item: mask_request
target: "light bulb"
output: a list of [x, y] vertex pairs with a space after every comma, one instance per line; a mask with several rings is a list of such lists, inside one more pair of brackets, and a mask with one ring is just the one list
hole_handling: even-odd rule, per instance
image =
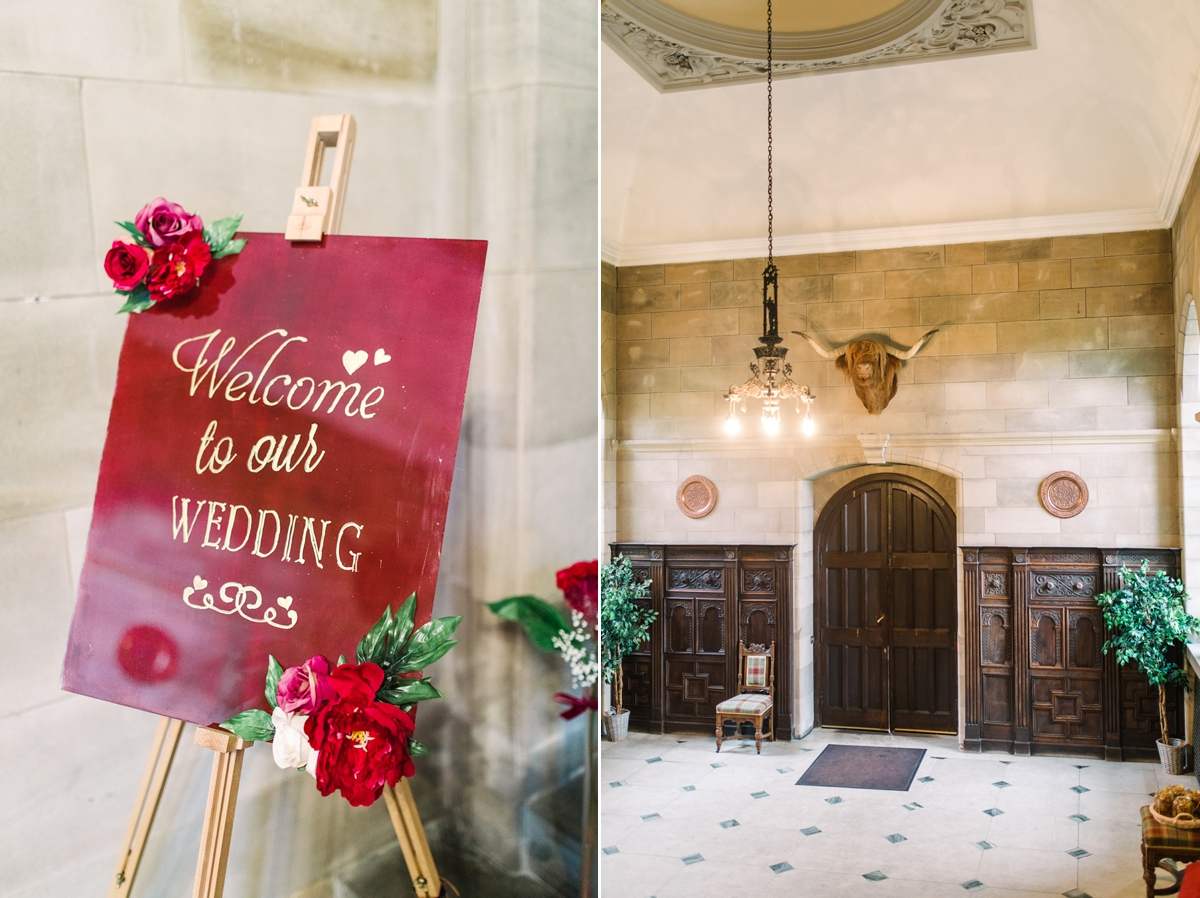
[[773, 416], [771, 417], [764, 417], [762, 422], [765, 433], [770, 436], [773, 436], [777, 434], [779, 430], [779, 419]]
[[740, 425], [737, 416], [732, 413], [726, 418], [724, 426], [725, 431], [727, 434], [734, 435], [738, 433], [740, 429]]
[[812, 436], [816, 429], [814, 419], [807, 415], [802, 421], [802, 430], [805, 436]]

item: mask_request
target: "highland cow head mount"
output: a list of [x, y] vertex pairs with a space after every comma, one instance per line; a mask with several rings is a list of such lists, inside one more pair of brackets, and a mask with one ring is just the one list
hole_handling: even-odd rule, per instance
[[808, 333], [792, 331], [804, 338], [822, 358], [834, 361], [843, 373], [868, 412], [874, 415], [881, 414], [898, 391], [898, 373], [904, 362], [914, 357], [939, 329], [935, 328], [924, 335], [908, 350], [900, 351], [891, 350], [882, 340], [865, 338], [856, 339], [837, 350], [827, 349]]

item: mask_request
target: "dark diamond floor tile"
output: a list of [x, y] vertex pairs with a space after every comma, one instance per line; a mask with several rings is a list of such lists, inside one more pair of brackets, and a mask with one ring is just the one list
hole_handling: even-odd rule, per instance
[[730, 819], [732, 820], [723, 821], [719, 824], [723, 829], [727, 829], [735, 827], [740, 826], [739, 822], [735, 819]]
[[687, 785], [682, 787], [681, 786], [682, 791], [689, 792], [695, 791], [696, 787], [693, 785]]
[[888, 877], [880, 871], [876, 870], [863, 875], [863, 878], [868, 880], [877, 882], [878, 881], [886, 880]]
[[993, 808], [986, 809], [982, 812], [990, 816], [995, 817], [1003, 814], [1004, 812], [997, 808], [993, 807]]
[[985, 840], [973, 844], [982, 850], [990, 850], [996, 848], [997, 846]]
[[777, 874], [793, 870], [794, 869], [791, 864], [785, 861], [785, 862], [778, 863], [770, 866], [770, 869]]
[[654, 757], [656, 758], [647, 759], [645, 763], [650, 764], [662, 762], [663, 759], [660, 757]]
[[691, 865], [705, 861], [704, 860], [703, 856], [699, 854], [695, 854], [689, 856], [683, 857], [682, 860], [685, 865]]
[[1086, 793], [1090, 791], [1088, 788], [1081, 785], [1071, 787], [1071, 791], [1081, 794]]
[[1084, 815], [1080, 814], [1074, 814], [1070, 815], [1068, 819], [1072, 820], [1078, 823], [1082, 823], [1086, 822], [1090, 820], [1090, 818]]
[[818, 834], [822, 832], [818, 827], [814, 826], [810, 826], [801, 829], [800, 832], [806, 836], [810, 836]]
[[918, 782], [926, 783], [934, 781], [934, 778], [930, 776], [925, 776], [918, 778]]
[[1076, 848], [1066, 852], [1077, 859], [1080, 859], [1091, 856], [1091, 853], [1081, 848]]
[[903, 835], [898, 833], [894, 833], [885, 837], [889, 842], [894, 844], [906, 841], [906, 839]]
[[1009, 787], [1011, 785], [1005, 781], [1001, 780], [990, 784], [993, 786], [1001, 789]]
[[751, 793], [751, 797], [755, 799], [759, 799], [769, 797], [769, 793], [765, 791], [761, 791], [757, 792]]
[[617, 846], [608, 846], [601, 849], [606, 856], [620, 852]]
[[647, 815], [643, 815], [641, 819], [646, 822], [658, 820], [662, 820], [661, 814], [657, 813], [652, 813]]
[[969, 880], [971, 881], [964, 882], [960, 884], [962, 888], [968, 891], [978, 889], [983, 887], [983, 883], [978, 880]]
[[833, 805], [834, 804], [842, 803], [843, 799], [838, 796], [835, 796], [825, 799], [826, 803]]

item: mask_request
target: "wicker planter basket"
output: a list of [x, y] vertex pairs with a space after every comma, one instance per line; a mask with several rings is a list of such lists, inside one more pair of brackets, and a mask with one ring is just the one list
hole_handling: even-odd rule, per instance
[[1166, 773], [1173, 775], [1179, 775], [1186, 772], [1188, 765], [1188, 750], [1189, 746], [1184, 739], [1171, 738], [1168, 746], [1160, 740], [1155, 740], [1161, 762]]
[[628, 727], [630, 715], [630, 711], [626, 710], [619, 714], [611, 713], [606, 714], [603, 718], [609, 741], [614, 742], [618, 742], [624, 740], [628, 733]]

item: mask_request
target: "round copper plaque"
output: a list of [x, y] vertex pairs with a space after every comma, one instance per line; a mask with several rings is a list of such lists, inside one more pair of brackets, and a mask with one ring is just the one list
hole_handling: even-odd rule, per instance
[[714, 483], [706, 477], [694, 475], [684, 480], [679, 487], [677, 493], [677, 504], [681, 511], [686, 515], [692, 518], [701, 518], [712, 512], [717, 502], [717, 489]]
[[1089, 495], [1087, 485], [1080, 476], [1068, 471], [1060, 471], [1052, 474], [1045, 479], [1040, 486], [1039, 495], [1041, 503], [1050, 514], [1060, 518], [1070, 518], [1079, 514], [1087, 507]]

